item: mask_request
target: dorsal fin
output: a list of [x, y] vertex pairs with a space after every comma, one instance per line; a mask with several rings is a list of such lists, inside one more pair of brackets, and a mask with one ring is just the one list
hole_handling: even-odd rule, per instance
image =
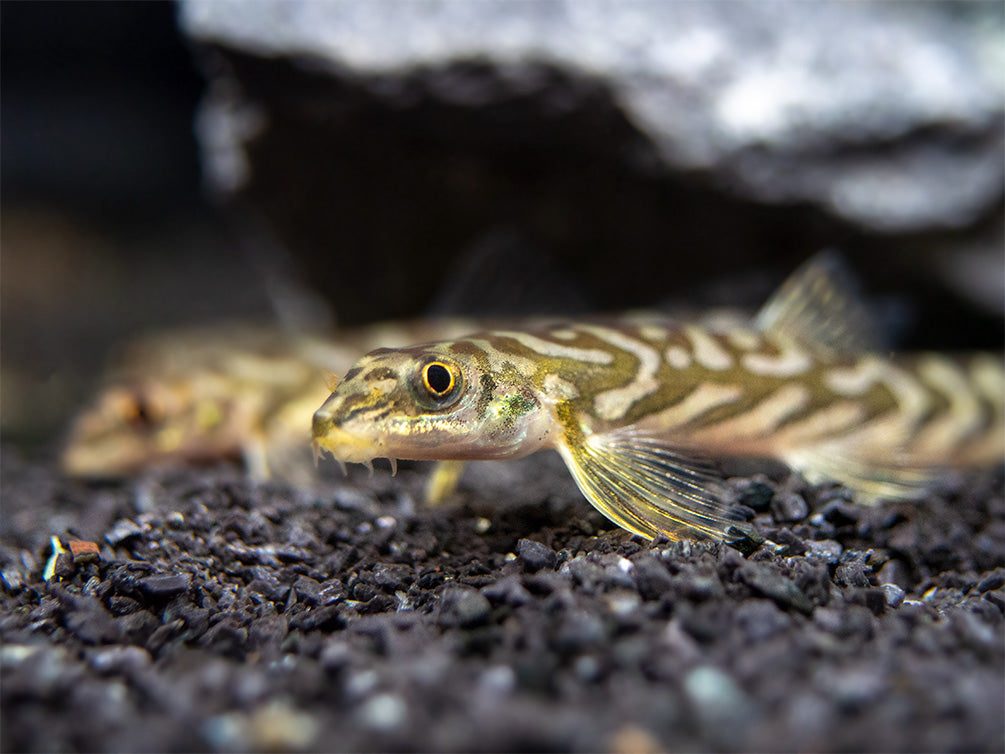
[[817, 254], [797, 269], [781, 286], [761, 309], [755, 320], [756, 327], [764, 332], [783, 335], [793, 339], [805, 346], [821, 348], [839, 354], [850, 354], [883, 349], [884, 341], [872, 316], [858, 294], [858, 286], [839, 255], [835, 251], [826, 250]]

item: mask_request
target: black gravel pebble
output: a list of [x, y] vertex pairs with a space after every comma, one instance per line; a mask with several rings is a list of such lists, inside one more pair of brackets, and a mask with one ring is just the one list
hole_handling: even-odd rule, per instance
[[639, 594], [646, 600], [656, 600], [670, 593], [674, 586], [674, 581], [663, 562], [657, 557], [648, 555], [633, 560], [634, 567], [632, 571]]
[[807, 614], [811, 613], [813, 609], [813, 604], [803, 591], [790, 579], [783, 575], [777, 567], [761, 562], [755, 563], [751, 562], [744, 565], [739, 572], [740, 578], [753, 589], [757, 592], [772, 599], [782, 607], [789, 607]]
[[[5, 751], [73, 750], [608, 751], [712, 750], [735, 751], [1003, 751], [1005, 743], [1005, 529], [1001, 470], [971, 477], [966, 487], [910, 505], [860, 507], [842, 490], [757, 475], [728, 482], [766, 541], [746, 554], [720, 543], [644, 541], [602, 523], [580, 497], [561, 466], [532, 458], [515, 469], [504, 500], [475, 486], [463, 489], [464, 507], [422, 508], [422, 475], [404, 468], [399, 476], [352, 474], [307, 493], [275, 484], [253, 486], [234, 468], [152, 473], [120, 485], [74, 483], [3, 454], [4, 515], [0, 519], [0, 747]], [[58, 564], [56, 579], [41, 580], [52, 535], [104, 543], [98, 561]], [[102, 518], [87, 518], [88, 507], [101, 504]]]
[[906, 592], [901, 588], [895, 584], [889, 583], [882, 584], [883, 595], [889, 607], [896, 608], [901, 606], [906, 596]]
[[840, 543], [832, 540], [827, 540], [813, 541], [802, 541], [803, 546], [810, 556], [829, 565], [833, 565], [838, 563], [843, 552], [843, 548]]
[[151, 597], [162, 597], [171, 596], [186, 591], [190, 585], [191, 577], [183, 574], [175, 575], [162, 575], [150, 576], [139, 579], [137, 583], [140, 590]]
[[751, 479], [730, 480], [736, 482], [737, 496], [736, 500], [739, 504], [750, 508], [755, 511], [760, 512], [767, 510], [775, 495], [775, 490], [767, 481], [766, 477], [762, 478], [755, 477]]
[[809, 515], [809, 506], [801, 495], [793, 492], [784, 492], [773, 496], [770, 505], [770, 510], [775, 521], [779, 523], [791, 523], [801, 521]]
[[468, 588], [452, 588], [445, 592], [442, 597], [438, 621], [443, 626], [467, 628], [485, 623], [489, 618], [491, 611], [490, 601], [482, 594], [475, 590]]
[[520, 539], [517, 544], [517, 555], [528, 571], [537, 571], [545, 568], [553, 569], [558, 562], [558, 555], [544, 544], [528, 539]]
[[987, 577], [980, 582], [977, 587], [978, 591], [983, 592], [993, 591], [1002, 588], [1005, 584], [1005, 570], [998, 570]]

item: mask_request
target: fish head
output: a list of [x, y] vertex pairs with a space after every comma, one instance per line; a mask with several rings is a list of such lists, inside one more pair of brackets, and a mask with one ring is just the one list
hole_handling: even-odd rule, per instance
[[233, 405], [231, 389], [219, 379], [203, 379], [197, 384], [191, 380], [150, 380], [124, 382], [110, 386], [85, 410], [74, 424], [61, 460], [64, 471], [72, 476], [95, 477], [116, 477], [133, 473], [142, 468], [176, 461], [190, 462], [238, 455], [245, 426]]
[[532, 387], [532, 378], [509, 364], [497, 363], [471, 339], [396, 349], [377, 349], [355, 364], [313, 417], [314, 452], [327, 451], [339, 462], [369, 463], [374, 458], [421, 460], [475, 460], [519, 457], [546, 445], [552, 424], [546, 408]]

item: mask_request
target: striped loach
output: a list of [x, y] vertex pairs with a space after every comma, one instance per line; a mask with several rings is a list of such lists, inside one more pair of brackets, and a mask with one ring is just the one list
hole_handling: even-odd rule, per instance
[[844, 274], [835, 258], [823, 253], [809, 262], [788, 280], [751, 323], [722, 326], [681, 322], [645, 315], [481, 332], [461, 338], [396, 349], [379, 348], [357, 362], [312, 418], [315, 453], [327, 451], [339, 462], [369, 463], [376, 458], [452, 461], [518, 458], [545, 448], [558, 450], [586, 498], [614, 523], [643, 536], [698, 537], [735, 541], [757, 537], [728, 502], [710, 459], [725, 456], [774, 457], [814, 480], [842, 482], [868, 500], [915, 498], [945, 467], [1001, 463], [1005, 449], [1005, 372], [1000, 354], [949, 355], [925, 352], [893, 359], [870, 347], [874, 330], [861, 304], [847, 293]]
[[62, 470], [71, 476], [109, 478], [132, 474], [156, 466], [215, 462], [231, 458], [241, 460], [253, 479], [279, 478], [309, 487], [315, 478], [310, 449], [310, 416], [330, 391], [324, 375], [342, 374], [361, 356], [379, 345], [406, 344], [421, 339], [455, 337], [473, 329], [472, 321], [447, 319], [398, 323], [384, 323], [340, 331], [324, 337], [291, 332], [277, 327], [236, 324], [222, 324], [152, 334], [129, 343], [121, 352], [97, 397], [85, 408], [71, 427], [61, 459]]

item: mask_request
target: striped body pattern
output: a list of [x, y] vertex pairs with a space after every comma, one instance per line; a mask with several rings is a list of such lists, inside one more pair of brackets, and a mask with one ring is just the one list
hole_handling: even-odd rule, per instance
[[376, 350], [358, 362], [313, 418], [315, 449], [329, 451], [337, 460], [368, 463], [377, 457], [440, 460], [506, 459], [549, 448], [559, 451], [587, 499], [616, 523], [642, 535], [704, 536], [738, 540], [749, 533], [735, 517], [706, 458], [742, 455], [779, 458], [813, 479], [831, 479], [847, 484], [870, 498], [903, 498], [917, 493], [942, 466], [999, 462], [1005, 452], [1005, 374], [1000, 357], [986, 353], [955, 357], [930, 352], [896, 359], [858, 349], [866, 335], [850, 324], [860, 319], [853, 303], [833, 289], [831, 262], [812, 262], [782, 289], [749, 327], [718, 328], [643, 316], [478, 333], [459, 339], [405, 348]]
[[127, 344], [94, 402], [83, 411], [71, 429], [61, 462], [64, 473], [84, 477], [117, 477], [155, 466], [241, 458], [253, 479], [279, 477], [306, 487], [315, 481], [306, 435], [312, 414], [329, 393], [323, 373], [343, 374], [364, 354], [380, 345], [407, 345], [418, 340], [456, 337], [478, 327], [469, 320], [438, 320], [382, 323], [339, 331], [323, 336], [294, 333], [275, 327], [233, 324], [222, 324], [152, 334]]
[[[1000, 361], [988, 353], [955, 358], [932, 352], [896, 361], [873, 356], [821, 358], [790, 341], [750, 330], [716, 333], [695, 326], [650, 322], [641, 326], [626, 323], [578, 324], [533, 333], [495, 332], [476, 335], [445, 347], [449, 354], [470, 355], [489, 373], [517, 372], [530, 387], [527, 404], [548, 403], [577, 421], [563, 432], [598, 434], [632, 426], [655, 433], [680, 446], [708, 452], [786, 458], [814, 445], [851, 446], [874, 457], [879, 452], [889, 460], [930, 464], [947, 461], [968, 464], [994, 461], [1002, 455], [1004, 375]], [[478, 404], [487, 407], [492, 401], [493, 383], [485, 380], [479, 387]]]

